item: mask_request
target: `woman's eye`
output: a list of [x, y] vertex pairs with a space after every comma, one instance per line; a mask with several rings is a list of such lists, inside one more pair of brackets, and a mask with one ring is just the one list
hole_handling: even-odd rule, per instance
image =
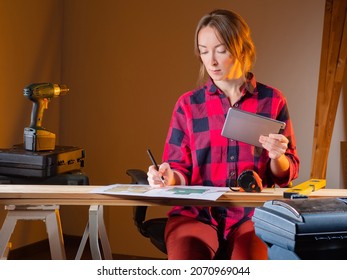
[[203, 55], [209, 53], [206, 51], [200, 51], [200, 55]]
[[217, 50], [217, 52], [223, 54], [227, 52], [227, 50], [225, 49], [219, 49], [221, 50]]

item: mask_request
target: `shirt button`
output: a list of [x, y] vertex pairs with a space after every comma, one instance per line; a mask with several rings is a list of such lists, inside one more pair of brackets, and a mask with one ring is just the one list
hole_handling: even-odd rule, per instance
[[235, 102], [234, 107], [238, 108], [236, 107], [239, 107], [239, 105], [240, 104], [236, 103]]
[[230, 177], [231, 178], [235, 176], [235, 172], [230, 172], [229, 178]]
[[230, 160], [234, 161], [233, 160], [236, 158], [234, 156], [230, 156]]

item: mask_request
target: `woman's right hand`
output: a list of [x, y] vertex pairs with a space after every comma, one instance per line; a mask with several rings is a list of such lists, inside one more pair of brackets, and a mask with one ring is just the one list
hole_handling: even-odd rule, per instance
[[163, 187], [168, 185], [172, 185], [175, 180], [174, 179], [174, 172], [166, 161], [159, 166], [159, 170], [156, 170], [155, 166], [153, 165], [149, 166], [147, 174], [148, 178], [147, 177], [149, 184], [153, 187]]

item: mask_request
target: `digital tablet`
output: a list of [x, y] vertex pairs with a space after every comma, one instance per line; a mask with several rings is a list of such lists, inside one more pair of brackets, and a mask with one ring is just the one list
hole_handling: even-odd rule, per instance
[[277, 134], [282, 133], [285, 127], [286, 123], [256, 114], [248, 112], [238, 109], [231, 107], [228, 111], [227, 115], [222, 131], [222, 136], [229, 138], [233, 140], [239, 141], [256, 146], [261, 147], [259, 140], [260, 135], [268, 135], [272, 133]]

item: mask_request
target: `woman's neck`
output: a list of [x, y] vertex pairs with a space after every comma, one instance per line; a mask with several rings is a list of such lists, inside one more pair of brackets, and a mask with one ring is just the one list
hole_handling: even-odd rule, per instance
[[226, 80], [220, 81], [215, 81], [216, 86], [221, 90], [223, 91], [223, 92], [228, 98], [230, 102], [231, 106], [232, 106], [241, 98], [242, 92], [241, 90], [242, 86], [244, 83], [245, 82], [243, 78], [239, 78], [241, 79]]

